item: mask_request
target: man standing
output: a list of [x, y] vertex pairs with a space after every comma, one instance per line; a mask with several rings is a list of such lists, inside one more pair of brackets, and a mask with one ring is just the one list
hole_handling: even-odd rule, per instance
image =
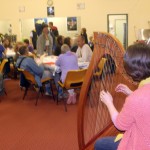
[[32, 44], [34, 48], [35, 50], [36, 48], [37, 40], [38, 36], [36, 30], [32, 30], [30, 34], [30, 41]]
[[51, 37], [52, 35], [53, 41], [53, 50], [55, 50], [56, 46], [56, 39], [59, 35], [59, 34], [58, 30], [56, 26], [53, 26], [53, 22], [49, 22], [50, 32]]
[[59, 34], [58, 30], [56, 26], [53, 26], [53, 22], [49, 22], [50, 32], [52, 32], [53, 33], [56, 38]]
[[83, 62], [90, 62], [92, 55], [93, 54], [91, 49], [88, 44], [85, 44], [85, 40], [84, 36], [79, 36], [77, 41], [78, 43], [78, 48], [76, 52], [77, 58], [78, 56], [78, 61]]

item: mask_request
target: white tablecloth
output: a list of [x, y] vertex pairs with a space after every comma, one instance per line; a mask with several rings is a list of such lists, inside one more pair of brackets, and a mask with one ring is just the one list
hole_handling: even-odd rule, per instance
[[[55, 65], [55, 63], [58, 57], [56, 56], [51, 55], [53, 56], [43, 56], [45, 55], [41, 56], [40, 58], [35, 58], [35, 60], [38, 65], [43, 64], [44, 64], [45, 68], [46, 69], [50, 69], [53, 73], [54, 75], [56, 71], [57, 73], [61, 72], [60, 68], [59, 67]], [[80, 69], [83, 69], [88, 68], [89, 64], [89, 62], [78, 62], [78, 65]]]
[[85, 68], [84, 69], [87, 68], [88, 68], [89, 64], [89, 62], [78, 62], [78, 64], [79, 68], [83, 68], [81, 69]]
[[13, 57], [14, 58], [16, 54], [13, 49], [6, 49], [6, 57], [8, 58], [9, 57]]

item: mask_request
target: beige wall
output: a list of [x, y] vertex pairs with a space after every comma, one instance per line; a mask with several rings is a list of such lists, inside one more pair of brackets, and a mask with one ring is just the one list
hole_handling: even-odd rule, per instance
[[[80, 16], [81, 18], [81, 27], [86, 27], [89, 35], [93, 33], [93, 31], [107, 31], [107, 14], [118, 13], [118, 14], [122, 13], [126, 13], [130, 16], [128, 16], [129, 20], [129, 44], [134, 43], [132, 42], [136, 40], [135, 34], [135, 30], [137, 30], [140, 28], [150, 28], [149, 24], [148, 26], [148, 21], [150, 21], [150, 14], [149, 16], [150, 8], [149, 10], [150, 1], [148, 0], [85, 0], [87, 1], [81, 0], [53, 0], [54, 2], [55, 12], [55, 16], [58, 17], [76, 16]], [[5, 0], [1, 6], [1, 11], [0, 16], [1, 20], [5, 20], [6, 19], [11, 20], [11, 21], [13, 28], [13, 32], [18, 33], [16, 34], [20, 35], [20, 30], [19, 19], [26, 19], [42, 17], [47, 17], [46, 9], [47, 7], [47, 0], [42, 0], [44, 1], [38, 0], [15, 0], [9, 1], [11, 0]], [[77, 3], [85, 3], [85, 9], [80, 9], [82, 10], [77, 9]], [[19, 12], [19, 7], [21, 6], [25, 6], [25, 12]]]

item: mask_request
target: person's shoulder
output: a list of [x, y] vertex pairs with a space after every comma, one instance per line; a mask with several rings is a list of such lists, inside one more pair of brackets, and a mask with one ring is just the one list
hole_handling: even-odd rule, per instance
[[44, 37], [45, 36], [41, 33], [38, 37], [38, 39], [40, 39]]
[[32, 45], [30, 43], [28, 46], [29, 50], [34, 49]]
[[53, 25], [52, 30], [57, 30], [57, 28], [58, 27], [54, 26]]
[[76, 52], [81, 50], [81, 46], [80, 48], [78, 45], [77, 50]]
[[140, 87], [135, 91], [137, 95], [138, 94], [140, 96], [147, 95], [148, 94], [149, 96], [150, 83], [149, 83], [147, 84], [146, 84]]
[[133, 102], [138, 103], [143, 101], [145, 101], [143, 100], [148, 98], [149, 100], [150, 96], [149, 94], [150, 84], [147, 84], [143, 86], [136, 89], [133, 93], [128, 96], [129, 102], [131, 100]]
[[28, 56], [28, 57], [25, 58], [26, 61], [35, 62], [34, 59]]
[[25, 59], [28, 57], [22, 56], [20, 55], [17, 60], [16, 63], [19, 63], [23, 58], [23, 62], [25, 62]]
[[72, 56], [76, 59], [78, 58], [75, 52], [72, 52]]
[[58, 57], [58, 59], [60, 59], [64, 57], [64, 54], [60, 54]]
[[5, 49], [3, 45], [0, 44], [0, 50], [4, 50]]
[[22, 58], [22, 57], [19, 56], [17, 59], [16, 64], [19, 63]]
[[74, 56], [75, 57], [77, 57], [75, 52], [70, 51], [70, 54]]
[[87, 49], [91, 49], [89, 45], [88, 44], [84, 44], [83, 47]]

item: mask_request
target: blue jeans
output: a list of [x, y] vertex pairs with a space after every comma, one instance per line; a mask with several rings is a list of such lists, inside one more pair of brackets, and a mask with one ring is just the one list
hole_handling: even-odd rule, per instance
[[63, 94], [63, 89], [58, 85], [58, 81], [60, 81], [61, 73], [55, 73], [54, 79], [56, 87], [60, 96], [61, 95]]
[[114, 142], [114, 141], [116, 137], [117, 136], [113, 136], [109, 137], [105, 137], [98, 140], [96, 142], [94, 146], [94, 149], [97, 150], [117, 150], [118, 146], [120, 142], [120, 140], [116, 142]]

